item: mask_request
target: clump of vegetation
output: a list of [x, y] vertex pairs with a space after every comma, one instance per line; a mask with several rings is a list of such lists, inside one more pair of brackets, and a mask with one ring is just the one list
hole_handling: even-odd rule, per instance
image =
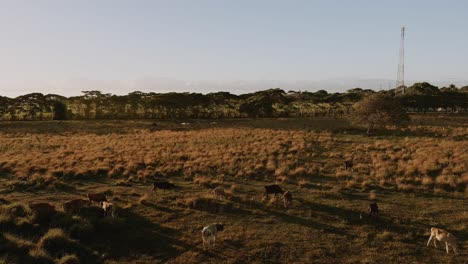
[[355, 115], [358, 121], [366, 125], [368, 134], [373, 133], [375, 129], [379, 127], [383, 127], [393, 125], [399, 125], [404, 122], [410, 120], [408, 116], [402, 105], [395, 99], [389, 96], [377, 93], [369, 96], [354, 105]]
[[149, 203], [149, 198], [150, 198], [148, 194], [147, 194], [143, 195], [143, 196], [139, 198], [138, 203], [141, 205], [148, 205]]
[[57, 264], [80, 264], [80, 260], [79, 259], [76, 255], [72, 254], [67, 254], [69, 255], [64, 255], [63, 257], [58, 260]]
[[62, 257], [70, 253], [73, 253], [77, 251], [78, 246], [77, 242], [71, 239], [66, 235], [62, 229], [56, 228], [52, 228], [47, 233], [42, 236], [38, 242], [37, 246], [46, 252], [50, 255], [54, 257]]
[[13, 228], [26, 229], [31, 229], [34, 218], [33, 214], [29, 207], [21, 203], [15, 202], [17, 203], [13, 203], [0, 206], [0, 228], [5, 229]]
[[379, 239], [381, 241], [386, 242], [384, 241], [389, 241], [393, 239], [393, 235], [392, 233], [388, 231], [384, 231], [384, 232], [377, 235], [377, 239]]
[[299, 188], [311, 188], [313, 185], [310, 183], [311, 182], [305, 179], [301, 179], [303, 180], [299, 180], [298, 183]]

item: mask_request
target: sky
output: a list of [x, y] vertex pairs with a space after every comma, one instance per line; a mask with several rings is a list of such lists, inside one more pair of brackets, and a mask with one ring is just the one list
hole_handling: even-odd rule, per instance
[[427, 81], [441, 86], [446, 84], [468, 85], [468, 0], [425, 1], [327, 0], [165, 0], [0, 0], [0, 95], [12, 97], [32, 92], [55, 93], [68, 96], [78, 95], [85, 90], [99, 90], [115, 94], [125, 94], [132, 91], [159, 92], [177, 91], [200, 92], [228, 91], [234, 93], [242, 93], [277, 87], [287, 90], [315, 90], [343, 91], [355, 87], [359, 87], [379, 90], [394, 86], [396, 82], [401, 26], [406, 26], [405, 59], [406, 82]]

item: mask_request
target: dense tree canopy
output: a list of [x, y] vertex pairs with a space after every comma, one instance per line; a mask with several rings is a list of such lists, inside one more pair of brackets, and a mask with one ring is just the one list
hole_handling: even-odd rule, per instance
[[355, 110], [355, 118], [359, 121], [367, 126], [367, 134], [372, 133], [375, 128], [379, 127], [383, 127], [389, 125], [399, 125], [403, 123], [408, 120], [408, 116], [403, 107], [398, 101], [391, 97], [387, 95], [377, 93], [369, 96], [365, 98], [359, 102], [355, 104], [354, 108]]
[[[32, 93], [13, 98], [0, 96], [0, 120], [32, 120], [95, 119], [141, 119], [146, 118], [157, 119], [206, 118], [277, 117], [303, 117], [326, 116], [339, 116], [351, 113], [353, 104], [377, 92], [368, 89], [354, 88], [342, 93], [329, 93], [323, 89], [316, 92], [300, 91], [287, 91], [277, 88], [247, 94], [237, 95], [226, 92], [221, 92], [205, 94], [195, 93], [148, 93], [137, 91], [122, 96], [109, 94], [94, 90], [90, 91], [84, 91], [82, 96], [67, 97], [51, 94]], [[395, 97], [407, 112], [448, 111], [466, 111], [468, 107], [468, 86], [458, 88], [453, 85], [440, 88], [424, 82], [415, 84], [407, 88], [406, 93]], [[378, 92], [394, 98], [394, 90]]]

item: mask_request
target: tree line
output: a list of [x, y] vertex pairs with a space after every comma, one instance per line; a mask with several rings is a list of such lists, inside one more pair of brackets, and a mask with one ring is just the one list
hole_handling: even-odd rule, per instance
[[407, 87], [404, 94], [395, 96], [394, 90], [381, 91], [377, 92], [369, 89], [354, 88], [342, 93], [332, 93], [322, 90], [316, 92], [300, 91], [285, 91], [279, 88], [238, 95], [227, 92], [221, 92], [205, 94], [197, 93], [146, 93], [137, 91], [124, 95], [115, 95], [98, 91], [83, 91], [81, 96], [66, 97], [54, 94], [33, 93], [11, 98], [0, 96], [0, 120], [80, 120], [103, 119], [169, 119], [173, 120], [188, 118], [214, 119], [223, 118], [264, 117], [305, 117], [328, 116], [341, 116], [349, 114], [353, 111], [353, 105], [365, 98], [377, 93], [392, 97], [402, 105], [407, 112], [448, 111], [452, 112], [467, 111], [468, 105], [468, 86], [458, 88], [453, 85], [440, 88], [424, 82]]

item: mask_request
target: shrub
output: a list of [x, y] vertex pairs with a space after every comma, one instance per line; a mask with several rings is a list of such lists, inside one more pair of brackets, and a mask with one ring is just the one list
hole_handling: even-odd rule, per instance
[[141, 205], [146, 205], [150, 204], [148, 200], [149, 200], [149, 196], [150, 195], [146, 194], [141, 197], [140, 198], [138, 202]]
[[389, 241], [393, 240], [393, 234], [391, 232], [385, 231], [382, 233], [377, 235], [377, 238], [382, 241]]
[[54, 261], [48, 256], [46, 252], [45, 253], [42, 249], [34, 248], [29, 251], [28, 256], [30, 259], [31, 263], [36, 264], [54, 264]]
[[209, 187], [215, 187], [216, 184], [213, 184], [210, 178], [205, 176], [198, 176], [200, 175], [193, 177], [193, 182], [198, 185], [200, 186]]
[[372, 133], [375, 128], [390, 125], [397, 125], [401, 124], [409, 119], [409, 118], [402, 106], [394, 98], [378, 93], [376, 93], [365, 98], [354, 105], [355, 116], [357, 121], [367, 126], [367, 133]]
[[70, 253], [76, 253], [79, 249], [79, 245], [75, 241], [71, 239], [66, 235], [62, 229], [56, 228], [51, 229], [45, 234], [40, 239], [37, 245], [38, 247], [46, 252], [53, 257], [62, 257]]
[[75, 255], [73, 254], [69, 254], [71, 255], [66, 255], [59, 259], [57, 263], [58, 264], [79, 264], [80, 262], [79, 258]]
[[428, 189], [429, 189], [433, 188], [434, 184], [434, 180], [430, 177], [426, 176], [427, 177], [423, 177], [421, 182], [424, 187]]
[[1, 212], [9, 215], [13, 218], [27, 218], [31, 217], [32, 220], [33, 213], [29, 208], [29, 207], [21, 203], [13, 203], [2, 207]]
[[303, 179], [299, 181], [298, 184], [299, 188], [310, 188], [312, 187], [312, 183], [311, 185], [310, 181]]
[[33, 227], [32, 223], [33, 223], [34, 216], [32, 212], [28, 207], [23, 204], [19, 203], [13, 203], [8, 205], [4, 205], [0, 207], [0, 228], [5, 229], [11, 230], [13, 229], [22, 231], [29, 232], [33, 231]]

